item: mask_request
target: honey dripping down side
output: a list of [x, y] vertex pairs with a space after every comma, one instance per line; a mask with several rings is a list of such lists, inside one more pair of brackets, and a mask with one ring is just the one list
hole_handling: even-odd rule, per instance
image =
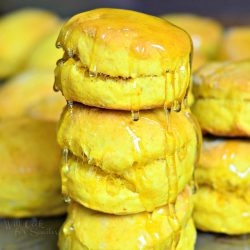
[[[175, 99], [178, 94], [177, 92], [180, 90], [179, 86], [184, 84], [186, 87], [186, 92], [188, 91], [188, 87], [190, 82], [190, 76], [191, 72], [190, 67], [190, 60], [182, 60], [181, 65], [178, 63], [176, 63], [176, 70], [166, 72], [165, 77], [165, 101], [164, 105], [165, 117], [166, 122], [165, 125], [165, 139], [166, 143], [165, 150], [166, 174], [168, 181], [168, 202], [169, 222], [172, 228], [173, 232], [173, 238], [171, 248], [171, 250], [175, 250], [179, 243], [182, 226], [177, 216], [175, 207], [176, 203], [176, 199], [178, 195], [178, 189], [179, 185], [178, 180], [178, 175], [176, 165], [176, 137], [175, 132], [172, 126], [172, 112], [181, 112], [183, 107], [183, 100], [177, 100]], [[183, 99], [186, 97], [184, 95]], [[169, 102], [171, 104], [169, 107]], [[172, 198], [175, 197], [175, 199]]]
[[[197, 119], [192, 113], [190, 110], [188, 103], [188, 96], [190, 88], [190, 83], [192, 80], [192, 76], [191, 71], [193, 51], [191, 51], [189, 59], [190, 67], [188, 67], [186, 68], [190, 70], [189, 71], [187, 75], [191, 75], [190, 76], [187, 80], [188, 82], [188, 86], [189, 86], [187, 90], [184, 98], [182, 102], [182, 108], [185, 116], [193, 127], [196, 137], [196, 158], [194, 164], [194, 170], [196, 168], [199, 161], [200, 153], [201, 153], [202, 141], [202, 132], [199, 124]], [[190, 184], [193, 192], [193, 194], [195, 194], [198, 188], [198, 184], [195, 177], [195, 171], [194, 172], [193, 170], [193, 175], [192, 180]]]
[[140, 118], [139, 110], [140, 106], [140, 90], [137, 84], [137, 80], [135, 79], [133, 79], [132, 82], [132, 92], [130, 96], [131, 100], [131, 117], [133, 121], [138, 121]]
[[[132, 87], [130, 91], [130, 103], [131, 119], [130, 124], [127, 124], [126, 128], [130, 136], [132, 141], [133, 141], [134, 147], [135, 158], [139, 160], [143, 158], [142, 152], [144, 152], [144, 150], [143, 146], [141, 142], [141, 138], [136, 135], [136, 130], [133, 129], [138, 125], [139, 126], [140, 126], [139, 122], [140, 118], [140, 104], [141, 106], [140, 96], [142, 91], [140, 87], [138, 86], [136, 78], [132, 78], [129, 80]], [[143, 168], [137, 168], [136, 173], [137, 179], [142, 181], [138, 184], [139, 197], [146, 211], [151, 211], [154, 209], [154, 205], [151, 201], [151, 199], [148, 195], [148, 193], [144, 191], [145, 189], [145, 185], [142, 178], [141, 177], [147, 178], [145, 174], [145, 169]], [[131, 55], [129, 64], [130, 66], [130, 74], [133, 75], [134, 73], [134, 61], [132, 56]], [[142, 246], [146, 244], [147, 246], [147, 243], [143, 241]]]
[[72, 249], [72, 248], [74, 244], [74, 243], [72, 242], [77, 241], [77, 238], [75, 234], [74, 219], [74, 214], [69, 217], [69, 214], [67, 219], [61, 230], [63, 230], [64, 237], [69, 237], [69, 236], [73, 239], [69, 241], [68, 241], [67, 245], [68, 249]]
[[94, 33], [91, 33], [91, 36], [94, 40], [91, 50], [90, 56], [89, 73], [89, 77], [96, 77], [98, 73], [98, 71], [97, 66], [95, 62], [96, 54], [96, 45], [98, 41], [97, 42], [98, 38], [98, 29], [97, 29], [92, 32]]
[[[192, 113], [190, 110], [188, 103], [188, 97], [189, 89], [188, 89], [182, 103], [183, 111], [185, 116], [193, 127], [196, 137], [196, 158], [194, 163], [194, 167], [193, 176], [192, 180], [190, 184], [192, 188], [193, 193], [194, 195], [197, 191], [199, 187], [195, 177], [195, 170], [198, 164], [201, 152], [202, 142], [202, 138], [203, 138], [201, 129], [199, 123], [197, 119]], [[190, 80], [191, 82], [191, 78], [190, 76]]]
[[176, 197], [173, 201], [172, 199], [173, 195], [175, 198], [178, 194], [178, 176], [176, 168], [176, 144], [175, 135], [172, 126], [172, 120], [171, 116], [173, 111], [173, 109], [166, 108], [165, 111], [166, 123], [165, 128], [166, 150], [165, 154], [166, 168], [166, 174], [168, 181], [168, 199], [167, 203], [169, 215], [169, 222], [172, 228], [173, 232], [173, 239], [171, 249], [172, 250], [176, 249], [177, 246], [179, 241], [181, 230], [181, 225], [176, 213], [175, 205], [176, 203]]
[[[60, 81], [61, 81], [60, 77], [58, 75], [56, 76], [55, 77], [53, 86], [53, 90], [56, 92], [60, 91], [60, 88], [57, 86], [60, 85]], [[59, 59], [56, 63], [57, 66], [63, 65], [65, 61], [64, 60], [62, 57], [61, 59]]]
[[[136, 77], [132, 77], [130, 80], [131, 82], [129, 83], [133, 86], [132, 87], [130, 91], [130, 105], [131, 115], [132, 121], [138, 121], [140, 118], [139, 109], [140, 111], [140, 99], [141, 91], [139, 87], [138, 86]], [[134, 58], [131, 54], [130, 56], [129, 65], [129, 73], [130, 75], [134, 75], [135, 71], [134, 66]], [[132, 53], [130, 49], [130, 54]]]
[[191, 186], [193, 194], [195, 194], [198, 188], [198, 184], [195, 177], [195, 170], [199, 161], [200, 153], [201, 153], [202, 141], [202, 132], [199, 124], [197, 119], [192, 113], [190, 110], [188, 103], [188, 96], [190, 88], [190, 83], [192, 80], [192, 72], [191, 72], [193, 60], [193, 47], [189, 57], [190, 68], [189, 66], [190, 73], [189, 71], [190, 76], [188, 80], [189, 82], [189, 86], [186, 92], [185, 97], [183, 100], [182, 105], [184, 113], [186, 117], [192, 125], [195, 132], [196, 138], [196, 144], [197, 142], [196, 149], [196, 157], [194, 165], [193, 178], [192, 176]]
[[[61, 85], [61, 74], [55, 74], [55, 77], [53, 86], [53, 90], [56, 92], [60, 91], [60, 89], [61, 88], [57, 87]], [[57, 60], [56, 64], [57, 66], [61, 66], [66, 62], [69, 57], [68, 57], [67, 53], [64, 53], [63, 57], [61, 59]], [[62, 48], [60, 46], [56, 44], [57, 49], [58, 48]]]
[[[181, 100], [175, 100], [176, 95], [180, 88], [178, 89], [179, 84], [185, 84], [185, 86], [189, 86], [190, 76], [190, 66], [188, 62], [184, 62], [184, 67], [177, 67], [176, 66], [177, 70], [172, 72], [167, 72], [165, 76], [165, 103], [164, 108], [166, 121], [165, 124], [165, 128], [166, 150], [165, 154], [166, 168], [166, 173], [168, 181], [168, 198], [167, 202], [168, 204], [169, 222], [172, 228], [173, 232], [173, 239], [171, 247], [171, 250], [175, 250], [179, 242], [181, 231], [182, 229], [181, 224], [176, 214], [175, 206], [176, 202], [176, 198], [178, 195], [178, 175], [176, 167], [176, 136], [172, 127], [172, 112], [178, 112], [182, 111], [183, 101], [186, 106], [186, 97], [185, 101]], [[131, 94], [131, 107], [132, 121], [135, 122], [139, 120], [140, 90], [138, 90], [136, 84], [136, 80], [133, 80], [133, 91]], [[147, 211], [153, 210], [152, 209], [150, 202], [147, 202], [147, 197], [142, 194], [141, 199]], [[187, 105], [186, 107], [185, 109], [188, 109]]]
[[[64, 148], [62, 153], [63, 155], [63, 167], [62, 171], [67, 174], [68, 170], [69, 172], [68, 159], [69, 152], [68, 148]], [[66, 194], [64, 194], [64, 202], [68, 204], [72, 203], [71, 202], [71, 198]]]
[[[63, 170], [63, 175], [68, 175], [66, 174], [70, 171], [69, 160], [69, 156], [70, 152], [68, 148], [66, 147], [65, 147], [62, 152], [63, 161], [63, 165], [62, 172]], [[74, 105], [73, 101], [67, 101], [67, 106], [70, 110], [70, 127], [73, 121], [73, 117], [72, 119], [73, 113], [73, 105]], [[64, 192], [64, 199], [65, 203], [71, 204], [71, 199], [66, 192], [65, 194]], [[66, 144], [70, 144], [70, 141], [69, 143]]]
[[[196, 149], [196, 157], [194, 165], [194, 171], [198, 164], [201, 151], [202, 143], [202, 135], [201, 131], [200, 126], [195, 116], [188, 110], [186, 112], [185, 110], [185, 115], [192, 125], [194, 129], [196, 136], [196, 144], [197, 142]], [[191, 183], [190, 182], [192, 189], [194, 195], [197, 191], [199, 187], [195, 177], [195, 171], [193, 173], [193, 177]]]

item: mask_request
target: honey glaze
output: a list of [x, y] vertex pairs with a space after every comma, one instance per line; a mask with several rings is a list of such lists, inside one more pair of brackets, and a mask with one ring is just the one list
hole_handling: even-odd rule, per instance
[[196, 118], [190, 111], [190, 109], [188, 103], [188, 97], [190, 85], [190, 81], [192, 80], [192, 71], [191, 73], [193, 51], [192, 51], [189, 56], [189, 61], [190, 62], [186, 63], [185, 69], [187, 69], [187, 71], [185, 75], [183, 75], [185, 80], [188, 87], [186, 90], [186, 92], [181, 105], [186, 118], [190, 123], [193, 127], [195, 132], [196, 138], [196, 158], [194, 164], [193, 178], [190, 184], [193, 192], [193, 194], [195, 194], [198, 188], [198, 184], [195, 178], [195, 168], [196, 168], [199, 161], [200, 153], [201, 153], [202, 139], [202, 132], [199, 124], [197, 119]]
[[139, 113], [140, 105], [140, 95], [141, 91], [137, 84], [136, 78], [135, 80], [134, 78], [132, 85], [133, 83], [132, 92], [130, 95], [131, 101], [131, 116], [133, 121], [138, 121], [140, 117]]
[[[68, 148], [66, 146], [63, 150], [62, 154], [63, 160], [63, 167], [62, 169], [63, 173], [62, 177], [63, 179], [63, 175], [68, 175], [66, 174], [70, 171], [69, 160], [68, 161], [70, 152]], [[73, 112], [73, 102], [71, 101], [67, 101], [67, 105], [70, 110], [71, 122], [72, 124], [73, 118], [72, 119]], [[64, 194], [64, 199], [65, 203], [71, 204], [71, 198], [66, 194], [68, 193], [64, 191], [66, 190], [62, 190]], [[64, 186], [66, 185], [61, 185]]]
[[146, 233], [143, 235], [142, 235], [139, 237], [140, 243], [139, 249], [149, 249], [151, 245], [152, 246], [156, 246], [160, 244], [161, 244], [161, 247], [158, 248], [162, 249], [162, 246], [166, 244], [164, 242], [160, 243], [162, 240], [163, 236], [161, 230], [162, 224], [166, 216], [166, 212], [164, 208], [156, 208], [152, 213], [148, 213], [147, 215], [146, 226]]
[[[201, 152], [202, 142], [202, 132], [199, 124], [197, 119], [196, 118], [192, 113], [189, 108], [188, 103], [188, 90], [182, 103], [183, 111], [187, 119], [193, 127], [195, 132], [196, 138], [196, 156], [194, 164], [194, 170], [198, 165], [199, 160]], [[194, 171], [192, 180], [190, 184], [192, 188], [193, 192], [193, 194], [195, 194], [198, 188], [198, 183], [196, 180], [195, 175], [195, 171]]]
[[196, 144], [197, 142], [196, 149], [196, 157], [194, 165], [193, 179], [192, 180], [191, 185], [193, 192], [193, 194], [195, 194], [198, 188], [198, 183], [195, 177], [195, 170], [198, 165], [199, 160], [201, 151], [202, 141], [202, 134], [200, 126], [195, 116], [189, 111], [188, 111], [184, 113], [193, 126], [196, 134]]
[[[63, 167], [62, 172], [63, 170], [64, 174], [67, 174], [69, 172], [69, 168], [68, 161], [69, 152], [68, 148], [64, 148], [62, 153], [63, 159]], [[64, 202], [69, 204], [71, 203], [71, 199], [67, 194], [63, 194], [65, 195], [64, 198]]]
[[[60, 74], [56, 74], [55, 77], [54, 83], [53, 86], [53, 90], [56, 92], [60, 91], [60, 88], [58, 86], [62, 85], [60, 83], [61, 81]], [[61, 59], [59, 59], [56, 63], [57, 66], [63, 65], [65, 61], [62, 57]]]
[[168, 181], [168, 199], [167, 203], [168, 203], [169, 222], [173, 230], [173, 239], [172, 243], [171, 250], [175, 250], [178, 244], [180, 238], [181, 228], [182, 230], [181, 225], [178, 218], [176, 214], [175, 206], [176, 202], [176, 198], [173, 201], [172, 197], [176, 197], [177, 197], [178, 193], [178, 176], [176, 168], [176, 158], [175, 160], [176, 154], [176, 140], [172, 125], [171, 116], [172, 109], [165, 108], [166, 122], [165, 132], [166, 144], [166, 150], [165, 154], [166, 162], [166, 174]]
[[[186, 58], [189, 54], [191, 50], [191, 45], [190, 38], [184, 31], [162, 19], [141, 13], [127, 10], [109, 9], [97, 9], [82, 13], [71, 18], [63, 27], [57, 41], [57, 46], [62, 47], [66, 51], [70, 51], [70, 54], [78, 55], [82, 63], [88, 67], [91, 72], [97, 72], [113, 76], [131, 77], [135, 78], [141, 75], [162, 75], [167, 68], [172, 69], [172, 61], [176, 59]], [[153, 60], [154, 66], [148, 69], [142, 68], [146, 60]], [[132, 57], [135, 61], [132, 68], [129, 62]], [[141, 66], [137, 64], [140, 60], [142, 62]], [[119, 58], [122, 54], [123, 60]], [[113, 62], [117, 62], [116, 66]]]
[[164, 76], [165, 80], [165, 89], [164, 108], [167, 109], [172, 110], [176, 112], [180, 112], [182, 104], [188, 90], [190, 82], [190, 76], [191, 72], [190, 67], [189, 57], [183, 58], [185, 59], [180, 60], [177, 58], [173, 64], [174, 65], [172, 70], [167, 70]]
[[[175, 141], [175, 137], [172, 126], [171, 116], [172, 108], [169, 109], [167, 106], [164, 107], [165, 111], [166, 120], [165, 129], [165, 133], [166, 147], [165, 151], [166, 169], [166, 174], [168, 181], [168, 199], [167, 203], [168, 203], [169, 214], [168, 219], [169, 217], [169, 222], [173, 230], [173, 238], [171, 248], [171, 250], [175, 250], [178, 244], [180, 236], [181, 228], [181, 226], [176, 214], [175, 207], [176, 200], [172, 200], [172, 194], [175, 198], [176, 197], [178, 192], [178, 178], [176, 168], [175, 154], [176, 148]], [[168, 80], [173, 80], [171, 76], [169, 79], [170, 74], [167, 74], [166, 80], [166, 84], [167, 86]], [[173, 86], [172, 83], [171, 86]]]
[[[65, 223], [62, 228], [64, 236], [67, 237], [74, 238], [75, 241], [75, 235], [74, 220], [74, 215], [71, 215], [70, 218], [68, 214], [68, 217]], [[73, 249], [74, 242], [73, 240], [69, 240], [71, 241], [68, 241], [67, 246], [69, 250]]]
[[93, 44], [92, 45], [91, 52], [89, 56], [90, 57], [89, 62], [89, 77], [96, 77], [98, 73], [97, 69], [97, 65], [95, 61], [96, 49], [97, 45], [96, 42], [98, 41], [96, 41], [98, 37], [98, 30], [93, 30], [91, 36], [94, 40]]
[[[138, 166], [136, 162], [133, 167], [135, 168], [136, 178], [138, 182], [137, 185], [137, 191], [139, 195], [140, 200], [142, 203], [145, 209], [145, 211], [153, 211], [155, 207], [155, 205], [151, 198], [153, 196], [152, 195], [145, 186], [145, 180], [147, 180], [147, 178], [150, 178], [147, 174], [144, 167], [142, 166]], [[132, 141], [134, 146], [134, 150], [133, 154], [135, 155], [135, 159], [138, 159], [138, 161], [144, 157], [144, 154], [141, 152], [146, 152], [141, 142], [141, 138], [136, 134], [136, 125], [140, 126], [139, 122], [135, 124], [139, 119], [139, 110], [138, 113], [138, 117], [137, 114], [133, 112], [135, 111], [131, 111], [132, 116], [132, 120], [131, 121], [126, 123], [126, 129], [131, 138], [131, 142]]]
[[[55, 78], [53, 86], [53, 90], [56, 92], [60, 91], [60, 88], [57, 86], [61, 86], [61, 74], [57, 74], [55, 70]], [[57, 60], [56, 64], [57, 66], [61, 66], [67, 61], [68, 57], [66, 53], [64, 53], [63, 57], [61, 59]]]
[[55, 92], [59, 92], [60, 90], [57, 84], [55, 82], [53, 85], [53, 89]]
[[[166, 144], [165, 151], [166, 169], [166, 173], [168, 181], [168, 202], [169, 222], [173, 230], [173, 239], [171, 247], [171, 250], [175, 250], [178, 245], [182, 228], [181, 224], [177, 216], [175, 207], [176, 203], [176, 198], [178, 194], [178, 176], [176, 164], [176, 143], [177, 139], [175, 133], [172, 123], [172, 112], [180, 112], [183, 108], [186, 109], [187, 107], [186, 99], [190, 82], [191, 76], [191, 66], [190, 55], [187, 60], [180, 61], [176, 60], [174, 64], [175, 66], [174, 70], [170, 71], [168, 70], [165, 75], [165, 101], [164, 106], [166, 122], [165, 127], [165, 136]], [[181, 92], [181, 88], [185, 88], [184, 93], [187, 93], [179, 99], [174, 98]], [[175, 99], [172, 100], [171, 97]]]

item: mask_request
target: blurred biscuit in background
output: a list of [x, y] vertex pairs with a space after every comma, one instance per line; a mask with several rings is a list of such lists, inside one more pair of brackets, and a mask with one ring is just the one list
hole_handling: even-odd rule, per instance
[[0, 78], [11, 77], [0, 86], [0, 152], [1, 156], [0, 179], [1, 184], [0, 197], [0, 216], [17, 218], [39, 216], [50, 216], [63, 214], [66, 210], [61, 193], [61, 183], [59, 170], [60, 162], [60, 150], [56, 141], [56, 122], [59, 118], [62, 108], [65, 104], [65, 100], [60, 94], [53, 91], [54, 76], [53, 69], [61, 55], [60, 51], [55, 48], [56, 39], [61, 23], [55, 15], [46, 11], [31, 9], [23, 9], [4, 16], [0, 20]]
[[61, 184], [59, 170], [60, 149], [56, 142], [56, 122], [38, 120], [26, 117], [19, 117], [2, 120], [0, 123], [0, 153], [1, 157], [0, 176], [1, 189], [0, 190], [0, 217], [14, 217], [18, 218], [22, 217], [45, 216], [59, 215], [65, 213], [65, 206], [61, 194]]
[[56, 62], [61, 58], [62, 58], [63, 54], [62, 50], [57, 49], [56, 46], [56, 41], [59, 34], [60, 29], [63, 23], [59, 23], [53, 30], [50, 34], [45, 37], [36, 45], [28, 59], [26, 67], [30, 69], [45, 69], [54, 71], [54, 69], [56, 66]]
[[62, 110], [62, 109], [66, 104], [65, 99], [59, 94], [53, 94], [50, 96], [48, 96], [41, 99], [34, 103], [32, 106], [28, 107], [27, 111], [26, 113], [32, 117], [37, 118], [48, 120], [55, 121], [59, 120]]
[[54, 120], [58, 120], [60, 116], [62, 109], [65, 104], [65, 100], [60, 93], [54, 93], [53, 88], [54, 76], [53, 71], [43, 70], [27, 70], [11, 78], [3, 84], [0, 88], [0, 107], [1, 111], [0, 115], [0, 119], [27, 114], [27, 113], [32, 116], [47, 119]]
[[195, 204], [194, 217], [196, 225], [200, 230], [220, 233], [233, 234], [244, 234], [250, 232], [250, 191], [249, 187], [250, 179], [250, 169], [249, 165], [250, 159], [250, 143], [248, 140], [230, 139], [216, 139], [213, 138], [204, 140], [203, 146], [199, 163], [196, 168], [195, 177], [199, 186], [199, 188], [195, 197]]
[[0, 20], [0, 79], [8, 77], [22, 70], [25, 66], [25, 64], [37, 43], [44, 37], [54, 30], [59, 24], [59, 20], [57, 16], [50, 12], [42, 10], [34, 9], [21, 9], [1, 17]]
[[226, 32], [223, 40], [221, 49], [220, 54], [220, 59], [227, 60], [240, 60], [250, 58], [250, 26], [240, 26], [236, 27], [232, 27]]
[[199, 122], [204, 133], [208, 133], [219, 136], [227, 136], [231, 137], [236, 136], [250, 136], [250, 105], [249, 101], [250, 97], [250, 60], [244, 60], [242, 61], [233, 62], [211, 63], [206, 65], [194, 74], [193, 81], [193, 92], [195, 97], [195, 101], [192, 107], [192, 110]]
[[193, 70], [197, 69], [209, 60], [216, 59], [222, 37], [223, 35], [223, 28], [221, 24], [215, 20], [211, 18], [199, 16], [191, 14], [170, 14], [168, 15], [164, 15], [163, 18], [182, 28], [189, 33], [192, 39], [194, 52], [193, 59]]

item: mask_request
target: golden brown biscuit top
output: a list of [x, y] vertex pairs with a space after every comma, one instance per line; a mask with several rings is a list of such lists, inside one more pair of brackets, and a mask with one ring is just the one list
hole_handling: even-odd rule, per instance
[[193, 92], [196, 98], [204, 98], [227, 99], [233, 99], [250, 101], [250, 60], [245, 60], [243, 61], [233, 62], [213, 63], [207, 64], [194, 74], [193, 83]]
[[60, 149], [56, 142], [56, 123], [47, 121], [37, 120], [26, 117], [20, 117], [16, 118], [10, 119], [0, 121], [0, 150], [1, 160], [0, 173], [1, 177], [13, 176], [13, 178], [16, 176], [30, 176], [30, 178], [38, 175], [43, 176], [57, 176], [59, 169]]
[[[177, 60], [179, 58], [189, 56], [192, 48], [190, 39], [186, 32], [167, 22], [159, 18], [129, 10], [109, 9], [96, 9], [76, 15], [67, 22], [62, 29], [58, 39], [58, 46], [62, 46], [69, 54], [78, 54], [83, 64], [87, 64], [90, 70], [100, 72], [98, 69], [98, 61], [102, 60], [99, 54], [95, 52], [97, 46], [103, 46], [104, 50], [109, 48], [113, 53], [107, 55], [110, 64], [116, 64], [116, 58], [112, 56], [118, 53], [125, 53], [124, 61], [128, 55], [130, 59], [130, 68], [138, 60], [160, 60], [161, 64], [166, 66], [164, 70], [168, 70], [166, 65], [172, 60]], [[79, 44], [83, 39], [86, 40], [84, 46], [88, 46], [88, 40], [93, 38], [94, 44], [91, 53], [91, 58], [89, 64], [87, 59], [82, 56], [81, 48], [79, 48]], [[90, 65], [94, 61], [96, 68]], [[102, 72], [100, 73], [109, 74], [110, 72]], [[177, 63], [173, 61], [173, 64]], [[128, 73], [128, 76], [132, 75]]]

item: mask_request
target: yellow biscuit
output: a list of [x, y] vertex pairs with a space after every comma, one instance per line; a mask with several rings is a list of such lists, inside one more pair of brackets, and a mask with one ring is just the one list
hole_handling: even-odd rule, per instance
[[[93, 249], [97, 250], [101, 249], [106, 250], [112, 249], [121, 250], [128, 249], [132, 250], [143, 249], [157, 249], [161, 250], [170, 249], [172, 241], [175, 235], [174, 230], [171, 225], [172, 220], [169, 215], [168, 207], [162, 207], [155, 210], [151, 213], [146, 212], [132, 215], [122, 216], [109, 215], [93, 211], [85, 208], [75, 203], [70, 206], [68, 218], [62, 228], [59, 239], [59, 248], [68, 250]], [[177, 215], [183, 230], [181, 230], [181, 238], [178, 249], [181, 250], [193, 249], [195, 238], [195, 230], [190, 219], [192, 208], [192, 204], [189, 190], [185, 190], [179, 197], [176, 205]]]
[[45, 69], [54, 71], [55, 66], [56, 68], [56, 63], [63, 55], [63, 54], [62, 50], [58, 50], [55, 46], [58, 35], [62, 24], [59, 24], [50, 34], [45, 37], [37, 44], [29, 57], [27, 62], [26, 67], [30, 69]]
[[102, 108], [125, 110], [129, 110], [150, 109], [156, 107], [163, 107], [165, 103], [168, 106], [176, 100], [180, 102], [185, 96], [189, 82], [190, 74], [184, 71], [176, 73], [175, 75], [168, 75], [169, 79], [173, 79], [173, 84], [167, 84], [167, 97], [165, 91], [166, 83], [169, 83], [165, 76], [139, 77], [135, 79], [112, 78], [101, 75], [94, 76], [90, 76], [88, 70], [82, 66], [81, 62], [75, 60], [71, 58], [65, 62], [58, 65], [55, 71], [56, 79], [55, 85], [63, 94], [66, 99], [70, 101], [76, 101], [83, 104]]
[[[114, 214], [123, 215], [147, 211], [152, 211], [157, 207], [165, 205], [169, 202], [174, 202], [178, 193], [182, 191], [187, 184], [192, 180], [193, 174], [193, 168], [194, 162], [188, 159], [178, 160], [178, 164], [176, 168], [178, 181], [176, 189], [172, 184], [175, 180], [176, 174], [168, 175], [166, 168], [168, 167], [165, 160], [156, 160], [144, 165], [136, 165], [120, 174], [115, 174], [106, 172], [95, 166], [87, 164], [80, 159], [69, 154], [67, 160], [64, 164], [61, 171], [62, 179], [62, 190], [65, 196], [71, 198], [86, 207], [99, 211]], [[189, 148], [188, 153], [192, 153]]]
[[220, 23], [210, 18], [189, 14], [171, 14], [163, 16], [163, 18], [171, 22], [187, 31], [190, 35], [192, 39], [193, 43], [194, 51], [194, 60], [195, 64], [196, 56], [196, 52], [200, 53], [203, 56], [208, 59], [214, 59], [217, 55], [220, 44], [223, 34], [223, 29]]
[[250, 142], [246, 140], [227, 140], [211, 139], [209, 140], [205, 140], [203, 146], [199, 163], [196, 169], [195, 176], [198, 184], [200, 188], [197, 193], [195, 201], [195, 210], [194, 217], [198, 228], [205, 231], [220, 232], [220, 233], [235, 234], [250, 233], [250, 187], [250, 168], [249, 164], [250, 160]]
[[194, 76], [193, 92], [196, 100], [192, 108], [193, 113], [195, 114], [204, 132], [208, 132], [215, 135], [232, 136], [250, 136], [250, 106], [249, 102], [250, 94], [250, 60], [244, 60], [246, 61], [219, 63], [211, 63], [201, 68]]
[[1, 156], [0, 177], [1, 188], [0, 191], [0, 217], [12, 217], [49, 216], [63, 214], [65, 211], [65, 206], [62, 199], [60, 189], [61, 184], [59, 170], [60, 150], [56, 142], [56, 123], [31, 119], [29, 118], [22, 117], [0, 121], [0, 152]]
[[11, 13], [1, 17], [0, 22], [0, 78], [4, 78], [9, 76], [19, 71], [25, 67], [25, 63], [35, 45], [45, 36], [55, 28], [58, 24], [58, 18], [53, 14], [47, 11], [40, 10], [36, 9], [23, 9]]
[[64, 107], [66, 102], [62, 96], [58, 94], [54, 94], [54, 95], [49, 96], [37, 101], [29, 107], [28, 108], [26, 113], [32, 117], [40, 119], [42, 119], [54, 121], [58, 121], [62, 112], [63, 107]]
[[[68, 106], [65, 108], [60, 121], [58, 131], [58, 141], [61, 147], [69, 149], [74, 155], [80, 158], [87, 158], [88, 162], [98, 167], [107, 172], [119, 174], [137, 164], [144, 165], [155, 160], [165, 159], [166, 157], [166, 126], [168, 122], [164, 111], [161, 109], [140, 112], [140, 119], [136, 122], [132, 121], [130, 112], [119, 111], [100, 109], [89, 107], [78, 104], [74, 104], [72, 107]], [[196, 157], [197, 140], [196, 135], [198, 128], [192, 115], [188, 110], [182, 110], [179, 112], [171, 112], [170, 117], [172, 130], [175, 139], [176, 155], [177, 161], [181, 161], [187, 157], [193, 162]]]
[[[143, 211], [151, 211], [156, 207], [175, 200], [177, 195], [191, 179], [194, 165], [197, 157], [198, 135], [196, 124], [188, 110], [183, 110], [178, 113], [174, 112], [170, 115], [171, 124], [173, 135], [166, 133], [167, 118], [163, 110], [155, 110], [140, 112], [140, 119], [136, 122], [132, 121], [130, 112], [110, 111], [75, 104], [71, 107], [67, 106], [64, 111], [59, 124], [58, 133], [58, 142], [62, 148], [73, 153], [77, 158], [73, 157], [69, 154], [62, 170], [63, 184], [63, 192], [84, 205], [93, 209], [110, 213], [125, 214]], [[174, 143], [174, 154], [168, 147]], [[174, 163], [169, 162], [173, 155]]]
[[195, 223], [197, 228], [203, 231], [222, 233], [232, 235], [245, 234], [250, 232], [250, 203], [249, 196], [250, 198], [250, 193], [248, 190], [248, 200], [246, 200], [242, 197], [235, 195], [231, 192], [226, 191], [216, 190], [206, 186], [202, 186], [199, 190], [195, 196], [195, 204], [194, 217]]
[[41, 118], [54, 120], [58, 120], [60, 114], [62, 109], [65, 104], [64, 98], [59, 94], [54, 93], [53, 88], [53, 84], [54, 78], [52, 72], [45, 70], [27, 70], [10, 79], [1, 86], [0, 87], [0, 119], [8, 117], [21, 116], [19, 115], [28, 114]]
[[228, 30], [225, 35], [222, 43], [220, 55], [220, 58], [224, 60], [239, 60], [246, 59], [250, 58], [250, 50], [249, 46], [250, 42], [250, 26], [239, 26], [237, 27], [233, 27]]
[[71, 18], [62, 28], [58, 41], [58, 46], [62, 46], [69, 56], [76, 55], [80, 60], [84, 66], [88, 68], [91, 72], [101, 73], [113, 77], [133, 77], [162, 75], [167, 71], [175, 71], [178, 66], [182, 66], [184, 62], [188, 63], [189, 58], [191, 51], [191, 42], [189, 36], [182, 30], [159, 18], [128, 10], [110, 9], [96, 9], [90, 11], [78, 14]]
[[[177, 195], [192, 177], [193, 167], [196, 160], [198, 143], [195, 124], [188, 111], [175, 112], [170, 115], [175, 141], [175, 150], [174, 158], [176, 174], [167, 175], [166, 167], [169, 163], [165, 162], [166, 154], [166, 137], [165, 130], [167, 122], [164, 112], [160, 110], [141, 112], [139, 121], [133, 123], [129, 112], [103, 110], [75, 104], [71, 107], [66, 107], [60, 122], [58, 132], [58, 141], [61, 147], [71, 151], [78, 159], [69, 157], [63, 168], [63, 191], [74, 199], [90, 208], [111, 213], [124, 214], [138, 212], [146, 210], [152, 211], [155, 207], [166, 204], [169, 200], [174, 201]], [[170, 190], [167, 185], [173, 182], [177, 178], [177, 187]], [[97, 185], [96, 190], [88, 187]], [[166, 192], [161, 191], [165, 185]], [[87, 162], [93, 166], [88, 166]], [[157, 179], [162, 180], [157, 183]]]
[[192, 49], [191, 40], [187, 33], [173, 25], [159, 18], [128, 10], [106, 9], [97, 9], [79, 14], [73, 17], [63, 26], [58, 39], [57, 45], [65, 50], [64, 58], [58, 64], [56, 72], [56, 82], [55, 87], [61, 90], [67, 100], [80, 102], [82, 104], [110, 109], [131, 110], [147, 109], [165, 106], [170, 107], [175, 100], [181, 102], [186, 95], [190, 79], [190, 61]]
[[206, 139], [204, 141], [199, 163], [196, 169], [196, 175], [197, 181], [199, 185], [207, 185], [211, 186], [215, 189], [231, 191], [241, 196], [245, 196], [250, 191], [249, 187], [250, 179], [250, 164], [249, 166], [250, 158], [250, 141], [246, 140], [242, 140], [236, 139], [232, 140], [214, 139]]

